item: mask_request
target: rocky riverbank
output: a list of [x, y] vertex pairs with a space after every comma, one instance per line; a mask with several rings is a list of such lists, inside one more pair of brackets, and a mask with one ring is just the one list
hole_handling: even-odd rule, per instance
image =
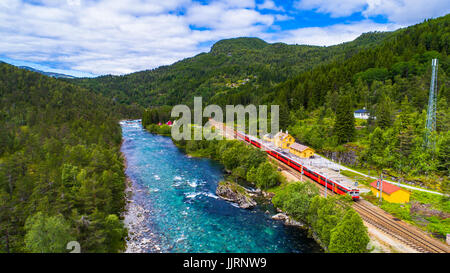
[[[223, 199], [237, 204], [240, 207], [246, 209], [250, 209], [256, 206], [257, 202], [252, 198], [262, 198], [268, 201], [270, 201], [274, 194], [263, 191], [259, 189], [255, 190], [249, 190], [233, 182], [226, 181], [224, 182], [220, 182], [216, 190], [216, 194]], [[283, 221], [285, 225], [295, 226], [300, 227], [304, 227], [304, 224], [293, 219], [281, 210], [277, 209], [278, 213], [270, 217], [275, 220]], [[269, 213], [268, 211], [265, 213]]]
[[[142, 206], [136, 202], [134, 198], [135, 194], [144, 191], [141, 189], [137, 189], [131, 180], [127, 176], [125, 194], [126, 202], [126, 206], [123, 214], [124, 224], [128, 231], [128, 235], [126, 241], [126, 248], [125, 253], [137, 253], [158, 252], [162, 252], [158, 244], [156, 235], [148, 228], [146, 226], [144, 222], [150, 212]], [[123, 153], [122, 157], [125, 169], [129, 166]]]
[[136, 188], [131, 180], [127, 179], [127, 187], [126, 192], [127, 200], [126, 211], [124, 215], [124, 223], [128, 230], [128, 237], [126, 241], [127, 246], [125, 253], [136, 253], [161, 252], [161, 248], [157, 243], [157, 237], [147, 226], [145, 222], [150, 211], [139, 204], [133, 198], [134, 194], [144, 191]]

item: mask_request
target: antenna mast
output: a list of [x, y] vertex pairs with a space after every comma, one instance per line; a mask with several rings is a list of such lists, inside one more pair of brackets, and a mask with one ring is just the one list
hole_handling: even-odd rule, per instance
[[426, 128], [425, 139], [425, 146], [428, 148], [434, 148], [435, 145], [434, 140], [431, 139], [431, 133], [436, 130], [436, 115], [437, 93], [437, 83], [438, 63], [438, 59], [432, 59], [432, 74], [430, 87], [429, 100], [427, 112]]

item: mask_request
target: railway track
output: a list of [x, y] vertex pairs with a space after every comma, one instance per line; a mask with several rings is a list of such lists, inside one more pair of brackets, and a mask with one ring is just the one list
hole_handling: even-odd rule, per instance
[[[364, 200], [360, 200], [353, 203], [353, 207], [360, 215], [363, 220], [396, 239], [400, 241], [419, 252], [426, 253], [450, 253], [450, 248], [439, 241], [430, 237], [422, 232], [400, 220], [386, 213], [379, 208]], [[302, 179], [302, 175], [295, 171], [289, 166], [281, 162], [277, 162], [280, 168], [287, 171], [292, 175], [299, 179]], [[314, 184], [318, 186], [321, 194], [324, 195], [325, 191], [325, 188], [315, 183]], [[327, 192], [328, 195], [334, 195], [335, 193], [328, 189]], [[303, 180], [311, 180], [304, 176], [303, 176]]]
[[362, 202], [355, 202], [352, 207], [360, 214], [363, 220], [371, 224], [386, 233], [401, 241], [420, 252], [429, 253], [450, 253], [449, 247], [437, 240], [432, 238], [420, 231], [397, 218], [390, 215], [379, 208], [364, 200], [359, 200]]

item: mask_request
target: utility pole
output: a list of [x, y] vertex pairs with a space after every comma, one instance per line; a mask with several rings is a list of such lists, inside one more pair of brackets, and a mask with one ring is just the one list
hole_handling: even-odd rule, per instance
[[303, 169], [303, 164], [301, 167], [301, 180], [303, 183], [303, 174], [304, 176]]
[[379, 201], [382, 202], [382, 196], [383, 180], [383, 176], [381, 171], [380, 177], [380, 181], [379, 185], [380, 191], [380, 197]]

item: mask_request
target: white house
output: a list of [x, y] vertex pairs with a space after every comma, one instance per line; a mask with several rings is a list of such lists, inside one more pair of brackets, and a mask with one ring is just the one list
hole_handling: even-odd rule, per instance
[[355, 111], [354, 112], [354, 117], [360, 119], [368, 119], [370, 114], [369, 115], [369, 111], [365, 109], [360, 109]]

